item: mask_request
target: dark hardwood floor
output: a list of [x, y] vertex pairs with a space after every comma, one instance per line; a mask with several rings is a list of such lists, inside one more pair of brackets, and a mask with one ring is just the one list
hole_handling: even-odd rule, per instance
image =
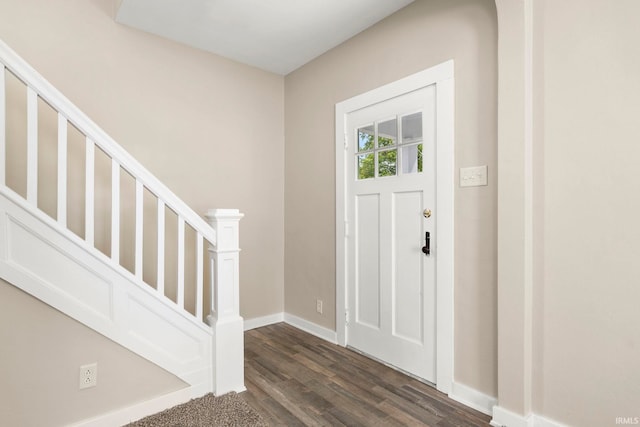
[[490, 417], [458, 403], [429, 386], [350, 350], [327, 342], [283, 323], [279, 323], [245, 332], [245, 383], [248, 390], [240, 395], [272, 425], [299, 426], [309, 425], [352, 426], [415, 426], [420, 425], [444, 427], [455, 426], [489, 426]]

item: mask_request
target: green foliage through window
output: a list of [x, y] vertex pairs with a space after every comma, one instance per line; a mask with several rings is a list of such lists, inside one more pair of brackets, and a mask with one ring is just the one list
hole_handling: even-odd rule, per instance
[[378, 154], [378, 176], [382, 177], [389, 176], [396, 176], [397, 154], [397, 150], [393, 149], [395, 150], [381, 151]]
[[374, 152], [369, 154], [359, 155], [358, 158], [358, 179], [362, 180], [363, 179], [374, 178], [375, 174], [374, 163]]

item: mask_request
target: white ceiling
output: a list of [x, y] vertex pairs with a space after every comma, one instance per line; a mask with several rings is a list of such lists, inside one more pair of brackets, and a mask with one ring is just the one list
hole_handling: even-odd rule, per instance
[[285, 75], [409, 4], [415, 0], [122, 0], [115, 19], [120, 23], [164, 37], [278, 74]]

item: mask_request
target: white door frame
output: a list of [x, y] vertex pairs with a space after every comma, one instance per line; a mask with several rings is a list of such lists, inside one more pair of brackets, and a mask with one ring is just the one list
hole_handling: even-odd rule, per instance
[[436, 120], [436, 210], [436, 234], [438, 238], [434, 248], [437, 252], [436, 263], [436, 383], [437, 389], [445, 393], [450, 393], [453, 380], [454, 348], [453, 286], [454, 282], [454, 72], [453, 59], [438, 65], [336, 104], [335, 136], [336, 150], [336, 324], [338, 345], [347, 346], [346, 314], [347, 310], [347, 245], [346, 234], [347, 228], [346, 195], [347, 139], [346, 118], [349, 113], [376, 103], [431, 85], [436, 84], [437, 113]]

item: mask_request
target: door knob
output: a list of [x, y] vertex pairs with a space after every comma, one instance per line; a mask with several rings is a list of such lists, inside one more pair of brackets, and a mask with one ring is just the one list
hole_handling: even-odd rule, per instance
[[430, 218], [432, 213], [430, 209], [425, 209], [423, 212], [423, 216], [426, 218]]
[[422, 252], [427, 256], [431, 255], [430, 254], [430, 232], [425, 232], [425, 246], [422, 247]]

